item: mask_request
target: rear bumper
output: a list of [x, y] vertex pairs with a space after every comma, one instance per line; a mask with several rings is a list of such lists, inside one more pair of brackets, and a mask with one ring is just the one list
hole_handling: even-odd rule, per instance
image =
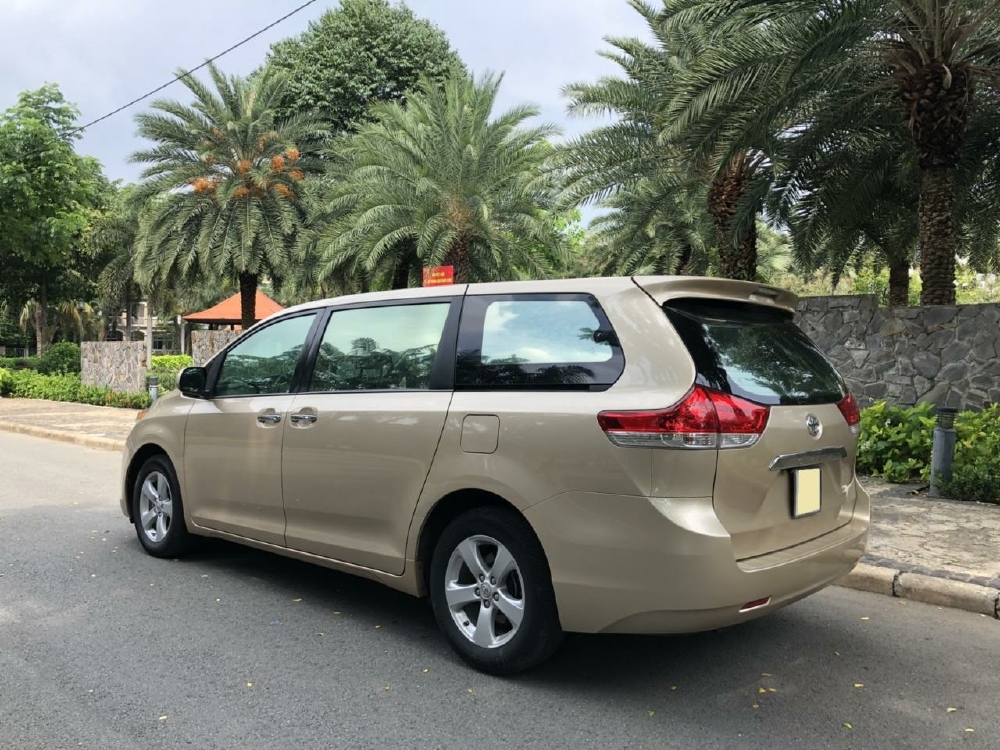
[[[753, 619], [818, 591], [852, 570], [865, 549], [870, 515], [870, 498], [856, 482], [857, 499], [852, 517], [844, 517], [842, 527], [802, 544], [737, 563], [730, 537], [716, 517], [711, 498], [649, 498], [573, 493], [558, 496], [527, 509], [526, 515], [539, 537], [548, 558], [563, 629], [576, 632], [679, 633], [713, 629]], [[741, 612], [747, 602], [770, 598], [768, 604]]]

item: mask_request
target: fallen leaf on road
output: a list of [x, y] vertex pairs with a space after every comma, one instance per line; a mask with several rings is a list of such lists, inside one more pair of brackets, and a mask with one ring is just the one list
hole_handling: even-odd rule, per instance
[[776, 689], [772, 687], [770, 688], [768, 688], [768, 692], [773, 693], [777, 692], [776, 691]]
[[253, 688], [254, 684], [252, 681], [247, 681], [246, 686], [248, 688]]
[[473, 694], [473, 690], [472, 688], [468, 688], [467, 691], [469, 694]]
[[95, 574], [91, 574], [90, 578], [95, 578], [98, 576]]
[[840, 657], [840, 652], [836, 651], [834, 653], [835, 656]]
[[318, 632], [317, 635], [321, 637], [325, 635], [323, 632]]
[[384, 688], [385, 691], [389, 691], [391, 690], [391, 686], [387, 685]]
[[766, 672], [762, 672], [762, 677], [771, 677], [774, 676], [770, 673]]
[[86, 691], [90, 694], [91, 694], [95, 691], [93, 689], [89, 689]]
[[672, 685], [670, 688], [671, 691], [674, 692], [677, 690], [677, 686], [676, 685]]
[[430, 672], [429, 668], [423, 668], [421, 672], [425, 674]]
[[204, 579], [209, 577], [209, 575], [208, 574], [204, 574], [200, 577]]
[[655, 715], [655, 711], [650, 710], [649, 712], [648, 710], [648, 717], [651, 718]]
[[90, 533], [95, 534], [100, 532], [97, 530], [91, 530]]
[[972, 728], [967, 728], [966, 727], [965, 732], [969, 733], [973, 733], [975, 730]]
[[302, 601], [302, 598], [295, 598], [291, 600], [293, 601], [291, 602], [298, 603]]
[[375, 629], [381, 629], [382, 626], [380, 625], [374, 625]]
[[760, 694], [764, 694], [767, 692], [766, 688], [762, 687], [761, 686], [758, 690], [759, 695]]
[[957, 711], [957, 709], [953, 707], [947, 707], [946, 710], [947, 713], [952, 713]]
[[216, 602], [221, 602], [221, 600], [222, 599], [218, 598], [217, 597]]
[[341, 614], [339, 611], [335, 611], [334, 610], [333, 615], [338, 616]]
[[865, 684], [861, 683], [854, 683], [854, 687], [857, 688], [863, 688]]
[[863, 616], [859, 619], [862, 621], [868, 621], [870, 618], [867, 616]]
[[850, 730], [853, 729], [852, 724], [849, 722], [843, 722], [842, 726]]
[[159, 723], [160, 722], [164, 722], [167, 720], [168, 716], [167, 715], [163, 715], [158, 718]]
[[759, 704], [757, 703], [753, 703], [752, 706], [752, 708], [756, 710], [759, 709]]

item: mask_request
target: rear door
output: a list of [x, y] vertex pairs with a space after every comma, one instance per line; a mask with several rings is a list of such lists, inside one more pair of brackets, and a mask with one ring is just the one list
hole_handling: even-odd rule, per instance
[[285, 428], [282, 463], [286, 540], [290, 548], [394, 574], [403, 573], [407, 534], [416, 504], [436, 451], [452, 395], [460, 297], [374, 303], [332, 310], [317, 350], [311, 376], [294, 399]]
[[792, 311], [773, 304], [772, 299], [751, 302], [748, 295], [743, 299], [725, 299], [672, 297], [663, 301], [661, 306], [695, 362], [698, 386], [768, 408], [766, 427], [752, 442], [720, 443], [713, 499], [717, 516], [732, 537], [737, 559], [745, 559], [793, 546], [832, 531], [850, 520], [855, 505], [854, 464], [857, 442], [857, 406], [832, 364], [793, 322]]

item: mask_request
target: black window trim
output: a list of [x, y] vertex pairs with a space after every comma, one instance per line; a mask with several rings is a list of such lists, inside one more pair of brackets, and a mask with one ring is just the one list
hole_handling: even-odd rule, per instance
[[[322, 308], [308, 308], [277, 317], [254, 327], [228, 344], [225, 348], [213, 357], [208, 366], [208, 387], [209, 399], [252, 398], [271, 397], [293, 395], [297, 393], [306, 362], [307, 354], [315, 337], [318, 323], [326, 317], [327, 311]], [[220, 396], [216, 390], [221, 369], [231, 350], [254, 335], [278, 323], [305, 316], [315, 316], [313, 323], [308, 331], [294, 371], [290, 387], [287, 392], [279, 393], [225, 394]]]
[[[626, 358], [613, 327], [598, 299], [592, 294], [584, 292], [515, 292], [503, 294], [466, 295], [459, 327], [458, 344], [455, 360], [455, 390], [470, 392], [558, 391], [601, 392], [608, 390], [619, 380], [626, 367]], [[459, 382], [457, 374], [462, 357], [475, 357], [472, 367], [479, 368], [483, 367], [481, 356], [484, 323], [487, 310], [492, 303], [506, 301], [582, 301], [588, 304], [598, 321], [601, 330], [611, 332], [612, 357], [606, 361], [581, 363], [567, 362], [527, 365], [533, 368], [558, 366], [569, 367], [579, 366], [598, 371], [595, 378], [600, 382], [581, 384], [464, 384]]]
[[[439, 296], [367, 301], [339, 305], [334, 304], [324, 309], [322, 324], [309, 338], [307, 357], [298, 393], [313, 395], [364, 394], [444, 392], [454, 391], [457, 343], [464, 296], [452, 294]], [[407, 306], [445, 303], [450, 305], [432, 369], [428, 388], [403, 388], [314, 391], [308, 390], [313, 375], [317, 357], [328, 324], [335, 313], [349, 310]]]

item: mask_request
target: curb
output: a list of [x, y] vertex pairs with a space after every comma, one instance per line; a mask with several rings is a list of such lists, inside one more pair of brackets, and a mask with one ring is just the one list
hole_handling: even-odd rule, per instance
[[874, 565], [860, 563], [848, 575], [836, 582], [837, 586], [962, 610], [1000, 619], [1000, 589]]
[[79, 445], [90, 448], [120, 452], [124, 450], [126, 440], [92, 435], [86, 435], [67, 431], [12, 422], [0, 421], [0, 431], [15, 433]]

